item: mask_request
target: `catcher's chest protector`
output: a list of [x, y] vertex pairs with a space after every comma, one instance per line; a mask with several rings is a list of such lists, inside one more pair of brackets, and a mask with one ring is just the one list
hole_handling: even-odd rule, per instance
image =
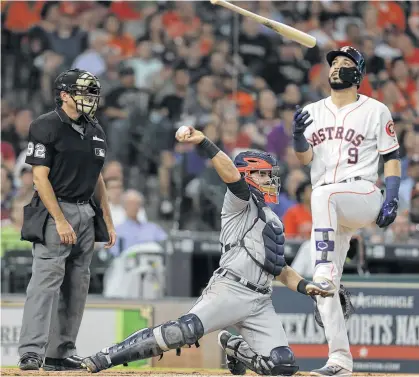
[[242, 239], [230, 246], [241, 246], [256, 264], [266, 272], [272, 275], [277, 276], [281, 273], [282, 269], [285, 265], [284, 250], [284, 245], [285, 239], [283, 231], [283, 224], [271, 209], [263, 203], [259, 203], [253, 196], [254, 203], [258, 206], [258, 216], [255, 220], [252, 225], [245, 233]]

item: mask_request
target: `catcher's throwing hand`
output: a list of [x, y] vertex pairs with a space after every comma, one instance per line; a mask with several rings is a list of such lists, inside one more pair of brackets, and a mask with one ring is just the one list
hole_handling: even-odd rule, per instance
[[200, 131], [196, 130], [194, 127], [188, 126], [181, 126], [177, 131], [175, 136], [177, 141], [183, 143], [199, 144], [200, 143], [205, 139], [205, 135]]

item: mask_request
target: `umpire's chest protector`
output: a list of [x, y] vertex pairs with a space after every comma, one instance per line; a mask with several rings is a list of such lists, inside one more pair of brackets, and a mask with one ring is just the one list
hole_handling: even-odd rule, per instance
[[283, 224], [271, 209], [263, 203], [259, 203], [255, 198], [254, 201], [258, 208], [258, 217], [254, 222], [251, 228], [247, 230], [241, 242], [241, 246], [245, 249], [248, 254], [263, 270], [272, 275], [277, 276], [281, 273], [282, 269], [286, 264], [284, 254], [284, 246], [285, 240]]

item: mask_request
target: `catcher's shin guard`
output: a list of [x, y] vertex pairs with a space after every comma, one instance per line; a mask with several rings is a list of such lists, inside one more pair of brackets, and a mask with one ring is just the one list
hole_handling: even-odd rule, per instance
[[134, 361], [162, 355], [166, 351], [173, 349], [179, 349], [185, 345], [195, 345], [199, 346], [198, 341], [203, 335], [204, 331], [202, 323], [198, 317], [194, 314], [188, 314], [181, 317], [176, 321], [171, 321], [154, 328], [148, 328], [137, 331], [120, 343], [105, 349], [98, 353], [83, 360], [83, 366], [89, 371], [93, 373], [115, 366], [128, 363]]
[[240, 336], [235, 336], [227, 331], [223, 331], [219, 333], [218, 340], [219, 344], [230, 358], [234, 358], [246, 366], [246, 367], [260, 375], [281, 375], [290, 376], [296, 373], [299, 368], [295, 363], [295, 358], [293, 353], [289, 347], [283, 346], [271, 350], [269, 357], [260, 355], [250, 348], [246, 341]]

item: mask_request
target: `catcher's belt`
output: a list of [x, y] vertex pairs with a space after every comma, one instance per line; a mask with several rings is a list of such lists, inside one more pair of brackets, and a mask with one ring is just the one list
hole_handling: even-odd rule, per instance
[[226, 277], [227, 279], [232, 280], [238, 282], [251, 290], [259, 293], [266, 294], [270, 292], [271, 288], [269, 287], [261, 287], [254, 284], [250, 282], [246, 279], [239, 276], [234, 273], [223, 268], [220, 268], [215, 271], [216, 276], [217, 275], [218, 275]]

